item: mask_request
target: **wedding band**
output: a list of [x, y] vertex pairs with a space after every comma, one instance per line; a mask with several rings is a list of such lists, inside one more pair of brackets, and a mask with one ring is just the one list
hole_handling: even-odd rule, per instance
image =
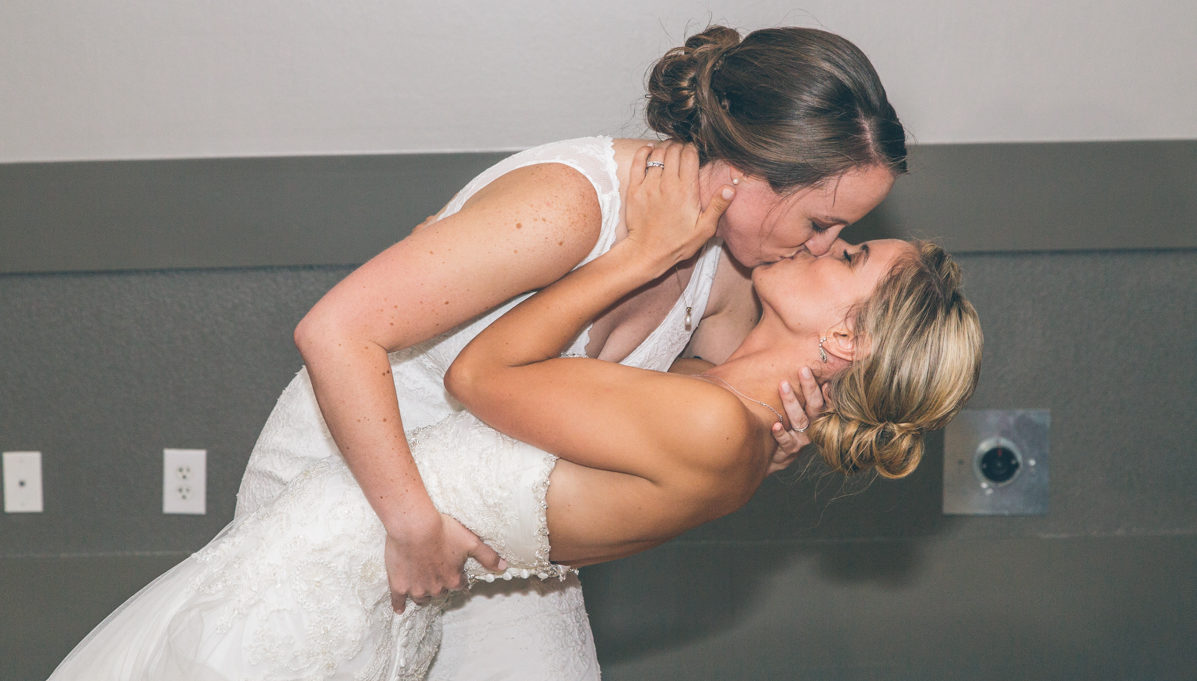
[[794, 430], [799, 433], [804, 433], [807, 429], [809, 427], [809, 423], [808, 426], [800, 428], [795, 428]]
[[665, 165], [663, 162], [651, 160], [646, 163], [646, 169], [656, 167], [664, 169]]

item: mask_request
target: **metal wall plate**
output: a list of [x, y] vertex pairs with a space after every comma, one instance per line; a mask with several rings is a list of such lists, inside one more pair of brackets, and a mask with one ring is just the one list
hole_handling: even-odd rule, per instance
[[1019, 409], [1015, 410], [964, 410], [945, 428], [943, 492], [943, 513], [948, 514], [981, 515], [1042, 515], [1048, 512], [1049, 482], [1049, 446], [1050, 410]]

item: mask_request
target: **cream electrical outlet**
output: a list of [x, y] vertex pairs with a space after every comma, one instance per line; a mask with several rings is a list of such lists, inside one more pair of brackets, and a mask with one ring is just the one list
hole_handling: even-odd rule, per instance
[[37, 451], [14, 451], [3, 453], [4, 509], [6, 513], [43, 513], [43, 498], [41, 460], [41, 453]]
[[201, 515], [206, 513], [206, 450], [198, 449], [164, 449], [163, 490], [163, 514], [192, 514]]

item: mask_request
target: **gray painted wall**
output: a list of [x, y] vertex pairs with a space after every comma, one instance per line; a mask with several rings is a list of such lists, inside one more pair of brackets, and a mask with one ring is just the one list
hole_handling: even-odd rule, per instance
[[[984, 375], [971, 407], [1052, 409], [1052, 489], [1049, 515], [1023, 518], [946, 517], [940, 513], [941, 445], [934, 441], [927, 460], [909, 480], [843, 488], [837, 478], [818, 475], [770, 481], [745, 510], [647, 554], [583, 572], [607, 679], [1007, 679], [1192, 679], [1197, 657], [1189, 643], [1197, 637], [1197, 466], [1192, 455], [1197, 374], [1197, 251], [1191, 248], [1018, 253], [1016, 229], [1003, 247], [960, 255], [988, 336]], [[0, 449], [43, 451], [46, 500], [42, 515], [0, 514], [0, 680], [40, 679], [104, 615], [151, 578], [208, 540], [231, 516], [239, 474], [275, 397], [300, 364], [289, 338], [294, 322], [348, 267], [287, 267], [4, 274], [0, 286]], [[161, 450], [164, 446], [209, 449], [208, 516], [160, 515]], [[961, 206], [989, 190], [952, 182], [949, 172], [942, 181]], [[1190, 207], [1159, 232], [1189, 234], [1195, 217]], [[1052, 226], [1083, 236], [1085, 223]]]
[[[0, 272], [37, 272], [352, 264], [362, 262], [441, 207], [455, 189], [506, 154], [492, 153], [398, 155], [0, 164]], [[1197, 140], [1082, 143], [938, 145], [911, 147], [910, 170], [882, 205], [853, 230], [859, 240], [877, 234], [900, 233], [935, 239], [954, 252], [1178, 248], [1197, 248], [1197, 229], [1183, 228], [1197, 211], [1197, 194], [1190, 189], [1197, 174]]]

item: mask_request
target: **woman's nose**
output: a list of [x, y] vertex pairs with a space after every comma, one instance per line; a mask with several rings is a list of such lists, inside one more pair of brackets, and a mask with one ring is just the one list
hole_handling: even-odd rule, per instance
[[838, 236], [845, 226], [835, 226], [814, 235], [806, 241], [805, 247], [809, 253], [815, 256], [821, 256], [829, 252], [838, 240]]

